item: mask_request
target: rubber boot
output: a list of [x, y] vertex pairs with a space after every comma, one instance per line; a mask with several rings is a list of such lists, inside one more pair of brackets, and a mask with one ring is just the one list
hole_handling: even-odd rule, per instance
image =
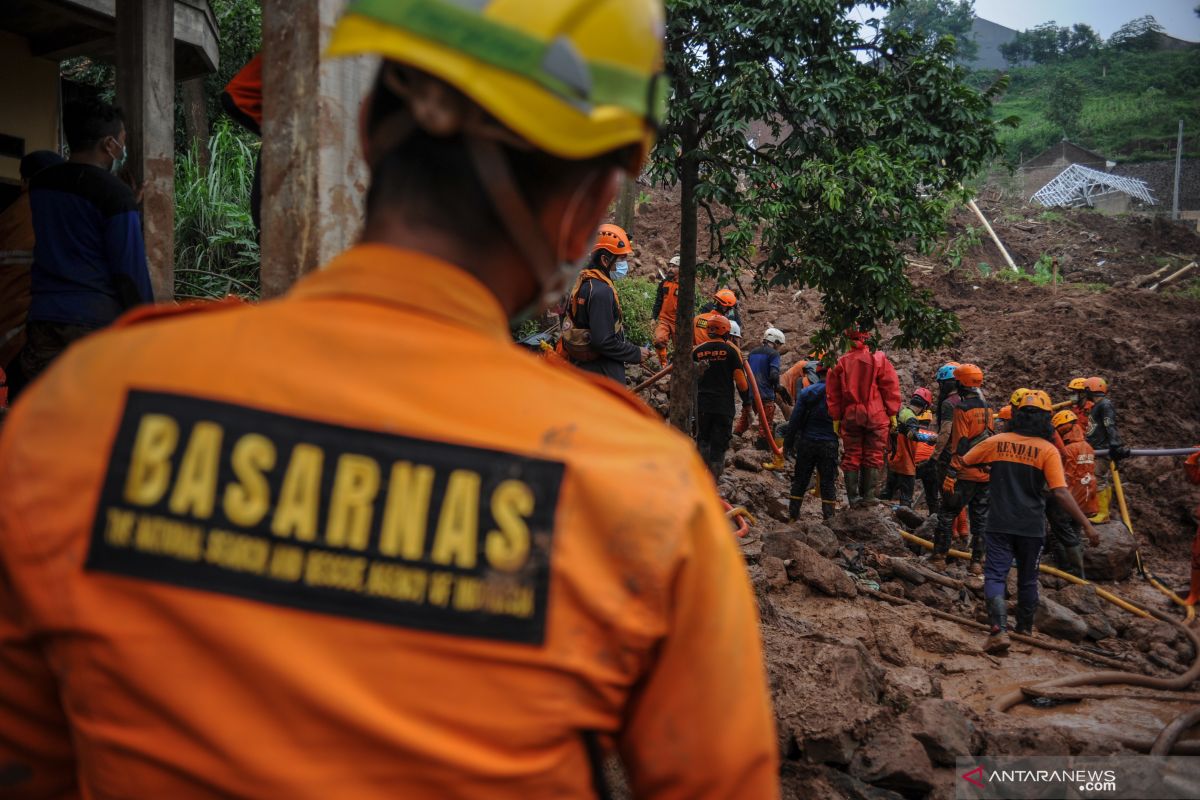
[[789, 495], [788, 521], [793, 523], [797, 521], [799, 517], [803, 496]]
[[1200, 569], [1194, 567], [1191, 572], [1189, 596], [1185, 599], [1185, 604], [1190, 605], [1195, 605], [1200, 604]]
[[1081, 579], [1085, 579], [1084, 566], [1084, 557], [1083, 548], [1080, 544], [1069, 548], [1065, 548], [1066, 559], [1065, 560], [1065, 571]]
[[1001, 655], [1007, 653], [1011, 642], [1006, 630], [1007, 616], [1006, 602], [1002, 596], [988, 598], [987, 607], [991, 630], [983, 648], [985, 652], [996, 655]]
[[860, 473], [857, 471], [851, 472], [846, 470], [844, 477], [848, 502], [851, 505], [856, 505], [858, 501], [860, 480]]
[[822, 500], [822, 516], [823, 520], [829, 520], [834, 516], [836, 509], [836, 501], [830, 500]]
[[966, 507], [964, 508], [955, 519], [953, 527], [953, 534], [954, 538], [966, 538], [969, 534], [969, 524]]
[[877, 492], [879, 473], [879, 468], [864, 468], [861, 472], [861, 485], [862, 499], [864, 504], [874, 504], [878, 499]]
[[969, 569], [969, 573], [974, 576], [981, 576], [983, 572], [982, 564], [984, 552], [984, 541], [982, 535], [971, 535], [971, 559]]
[[1110, 518], [1110, 509], [1113, 492], [1113, 487], [1108, 487], [1099, 491], [1097, 495], [1098, 510], [1097, 514], [1088, 519], [1095, 524], [1107, 522]]
[[1028, 608], [1018, 605], [1016, 613], [1016, 624], [1014, 629], [1016, 633], [1027, 635], [1033, 635], [1033, 622], [1036, 611], [1036, 607], [1032, 608]]

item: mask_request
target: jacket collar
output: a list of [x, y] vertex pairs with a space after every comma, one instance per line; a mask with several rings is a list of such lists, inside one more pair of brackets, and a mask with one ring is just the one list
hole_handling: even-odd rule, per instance
[[380, 244], [359, 244], [342, 253], [320, 269], [302, 278], [289, 293], [289, 299], [346, 298], [410, 309], [426, 315], [439, 317], [457, 326], [470, 328], [490, 337], [512, 342], [506, 314], [494, 295], [479, 281], [460, 267], [416, 251]]

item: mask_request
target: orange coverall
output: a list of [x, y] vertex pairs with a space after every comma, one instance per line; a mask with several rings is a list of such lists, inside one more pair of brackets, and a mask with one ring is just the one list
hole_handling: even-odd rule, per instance
[[[615, 745], [628, 768], [635, 795], [648, 798], [778, 798], [777, 751], [752, 592], [710, 476], [691, 445], [622, 389], [524, 353], [512, 343], [505, 314], [489, 290], [465, 272], [421, 253], [363, 244], [301, 280], [288, 297], [258, 306], [219, 304], [203, 311], [146, 310], [72, 347], [21, 399], [0, 435], [0, 764], [23, 779], [5, 786], [3, 797], [278, 798], [514, 798], [591, 797], [599, 758]], [[504, 386], [501, 392], [463, 392], [461, 365], [470, 363], [472, 385]]]

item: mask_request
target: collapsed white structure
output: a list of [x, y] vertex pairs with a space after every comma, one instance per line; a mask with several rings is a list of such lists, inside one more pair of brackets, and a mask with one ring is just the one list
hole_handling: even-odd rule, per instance
[[1045, 206], [1079, 207], [1083, 206], [1094, 207], [1097, 200], [1119, 193], [1123, 193], [1148, 205], [1154, 205], [1156, 202], [1146, 183], [1141, 180], [1114, 175], [1077, 164], [1071, 164], [1033, 195], [1031, 199]]

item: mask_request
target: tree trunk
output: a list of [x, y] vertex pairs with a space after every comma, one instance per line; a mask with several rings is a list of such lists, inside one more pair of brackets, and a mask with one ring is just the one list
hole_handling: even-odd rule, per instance
[[189, 146], [195, 146], [200, 165], [206, 170], [210, 164], [210, 155], [208, 146], [209, 126], [206, 97], [203, 78], [196, 78], [182, 83], [182, 94], [186, 133]]
[[691, 358], [695, 302], [697, 247], [697, 219], [698, 209], [696, 189], [699, 179], [699, 164], [695, 157], [697, 145], [695, 128], [691, 127], [681, 136], [680, 177], [681, 193], [680, 260], [678, 275], [679, 282], [674, 364], [670, 395], [669, 420], [672, 425], [690, 435], [696, 376], [695, 366]]
[[633, 238], [635, 233], [633, 229], [637, 192], [637, 184], [635, 178], [625, 177], [622, 182], [618, 196], [615, 214], [617, 224]]

